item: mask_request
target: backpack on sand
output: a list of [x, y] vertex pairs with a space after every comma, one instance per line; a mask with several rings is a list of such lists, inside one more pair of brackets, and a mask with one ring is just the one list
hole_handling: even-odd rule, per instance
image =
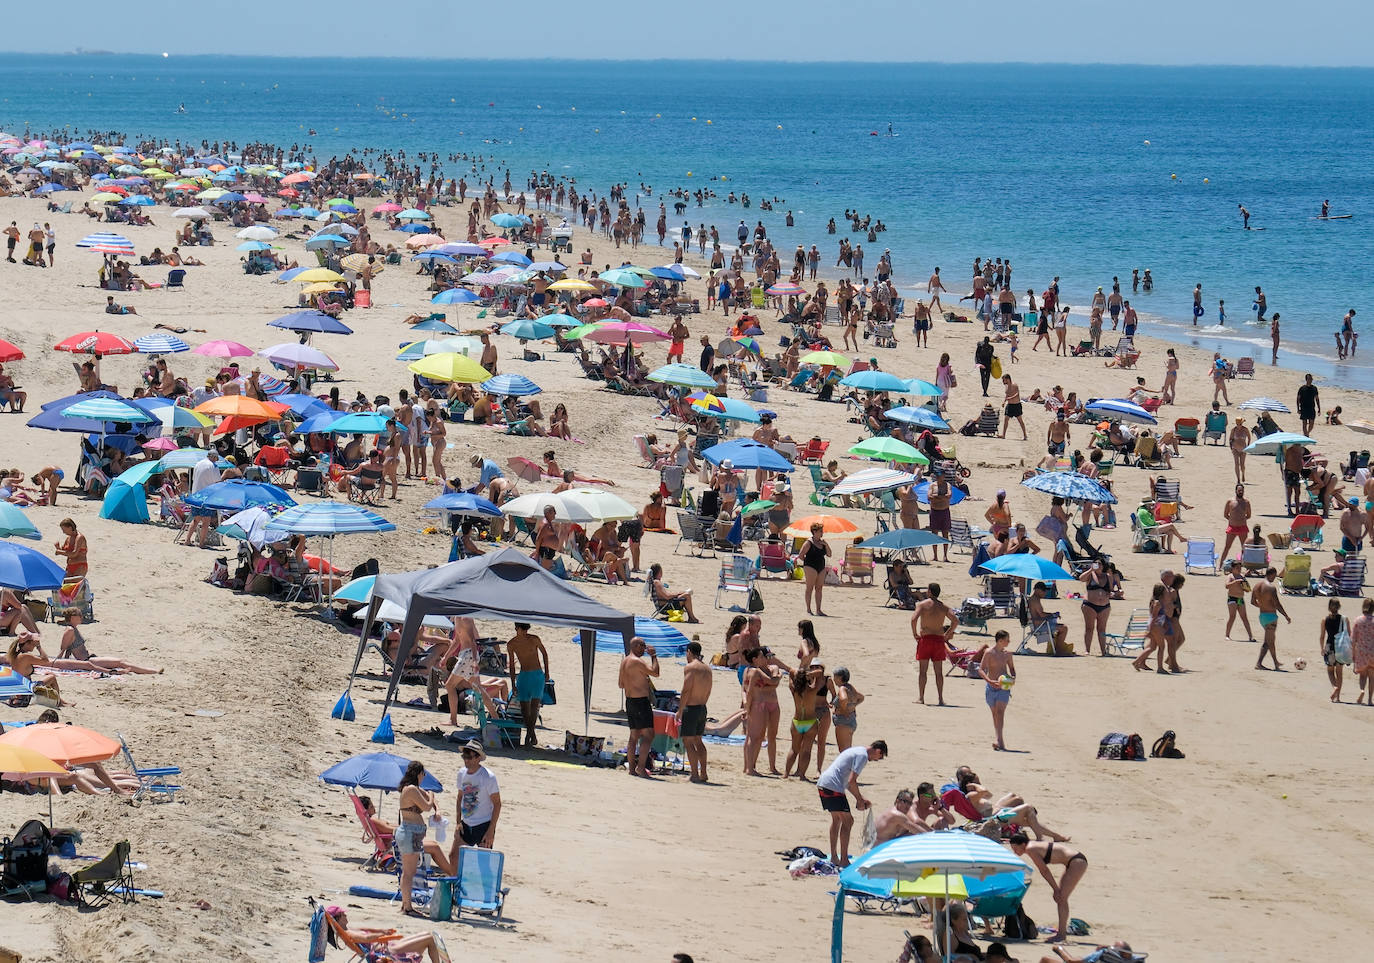
[[1172, 730], [1168, 730], [1152, 744], [1150, 756], [1158, 758], [1184, 759], [1185, 755], [1175, 747], [1176, 733]]

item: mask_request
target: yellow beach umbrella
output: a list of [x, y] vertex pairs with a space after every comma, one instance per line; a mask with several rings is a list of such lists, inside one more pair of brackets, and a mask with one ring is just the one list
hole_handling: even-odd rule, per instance
[[564, 292], [589, 292], [599, 290], [596, 286], [584, 280], [574, 278], [561, 280], [549, 285], [546, 290]]
[[492, 375], [476, 361], [465, 355], [445, 352], [427, 356], [408, 365], [409, 370], [431, 380], [464, 383], [480, 383], [489, 379]]
[[337, 290], [337, 286], [338, 282], [318, 282], [307, 285], [302, 289], [302, 293], [308, 295], [327, 293]]
[[295, 275], [294, 280], [299, 283], [332, 282], [344, 281], [343, 275], [326, 268], [314, 268]]
[[963, 875], [950, 874], [947, 880], [943, 874], [931, 873], [918, 880], [900, 880], [894, 884], [893, 897], [912, 897], [919, 896], [965, 900], [968, 895]]
[[90, 200], [96, 203], [101, 203], [116, 202], [122, 199], [120, 195], [108, 192], [99, 192], [91, 196]]
[[214, 200], [229, 192], [221, 188], [211, 187], [200, 192], [195, 195], [197, 199], [208, 200]]
[[28, 778], [62, 776], [67, 774], [67, 770], [59, 763], [37, 751], [20, 745], [0, 744], [0, 772]]
[[805, 365], [816, 365], [830, 367], [844, 367], [850, 363], [846, 356], [832, 351], [816, 351], [804, 355], [799, 358], [799, 363]]

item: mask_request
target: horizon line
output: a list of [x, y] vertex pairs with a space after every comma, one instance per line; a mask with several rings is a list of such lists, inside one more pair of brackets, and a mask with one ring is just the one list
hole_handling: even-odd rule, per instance
[[0, 51], [0, 56], [37, 56], [94, 59], [118, 57], [144, 57], [159, 60], [193, 60], [207, 58], [239, 60], [260, 59], [286, 60], [417, 61], [463, 63], [543, 63], [698, 64], [702, 63], [813, 66], [955, 66], [1134, 67], [1166, 69], [1189, 68], [1207, 68], [1303, 70], [1374, 70], [1374, 64], [1320, 64], [1226, 61], [1198, 61], [1176, 62], [1026, 60], [989, 61], [979, 60], [908, 60], [879, 58], [866, 60], [813, 60], [782, 58], [716, 57], [533, 57], [521, 58], [499, 57], [455, 57], [435, 55], [401, 55], [374, 54], [361, 57], [332, 54], [175, 53], [165, 57], [159, 52], [112, 51], [76, 49], [33, 51]]

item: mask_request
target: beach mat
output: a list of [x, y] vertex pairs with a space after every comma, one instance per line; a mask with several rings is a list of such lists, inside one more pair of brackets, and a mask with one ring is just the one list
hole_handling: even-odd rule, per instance
[[724, 737], [708, 735], [702, 737], [704, 743], [722, 745], [739, 746], [743, 746], [746, 740], [744, 736], [737, 736], [733, 735]]

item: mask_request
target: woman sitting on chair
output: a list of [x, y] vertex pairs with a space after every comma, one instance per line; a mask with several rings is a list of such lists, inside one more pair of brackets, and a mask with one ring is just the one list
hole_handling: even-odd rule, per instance
[[701, 621], [695, 616], [692, 605], [692, 589], [674, 593], [663, 579], [662, 564], [654, 563], [648, 569], [649, 591], [656, 610], [660, 609], [664, 610], [681, 608], [686, 613], [688, 622], [695, 623]]
[[398, 954], [427, 954], [431, 963], [450, 963], [450, 957], [442, 940], [435, 932], [404, 936], [394, 929], [380, 929], [364, 927], [350, 929], [347, 914], [343, 908], [330, 905], [325, 912], [333, 922], [326, 936], [331, 947], [340, 948], [340, 938], [350, 945], [345, 948], [351, 949], [355, 948], [369, 959], [396, 959]]
[[370, 494], [379, 490], [382, 482], [383, 474], [381, 453], [375, 448], [369, 452], [368, 460], [360, 464], [355, 468], [342, 474], [338, 482], [340, 491], [360, 501], [371, 496]]

